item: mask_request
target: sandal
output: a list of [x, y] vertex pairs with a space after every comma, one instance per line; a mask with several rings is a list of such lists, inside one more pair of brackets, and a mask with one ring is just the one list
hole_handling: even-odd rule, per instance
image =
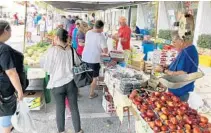
[[95, 98], [99, 96], [97, 95], [99, 94], [95, 93], [94, 94], [89, 96], [90, 99], [94, 99]]

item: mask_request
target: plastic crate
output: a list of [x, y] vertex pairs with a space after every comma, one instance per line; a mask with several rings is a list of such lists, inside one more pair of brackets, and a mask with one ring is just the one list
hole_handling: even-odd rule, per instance
[[211, 56], [201, 55], [199, 57], [199, 64], [206, 67], [211, 67]]

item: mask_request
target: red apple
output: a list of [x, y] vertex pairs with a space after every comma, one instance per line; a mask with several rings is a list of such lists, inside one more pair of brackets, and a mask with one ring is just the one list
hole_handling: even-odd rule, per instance
[[179, 130], [177, 130], [176, 133], [183, 133], [185, 132], [181, 129]]
[[184, 126], [186, 130], [191, 130], [191, 126], [189, 124], [185, 124]]
[[177, 112], [177, 114], [181, 116], [184, 115], [184, 111], [182, 109], [178, 109]]
[[144, 103], [143, 102], [142, 106], [146, 111], [148, 108], [148, 104]]
[[207, 128], [207, 124], [203, 123], [199, 123], [199, 126], [203, 128]]
[[177, 130], [182, 130], [183, 129], [183, 125], [182, 124], [178, 124], [177, 126]]
[[176, 125], [175, 125], [171, 123], [168, 125], [170, 130], [173, 131], [177, 130], [176, 129]]
[[155, 126], [155, 122], [153, 120], [152, 122], [148, 122], [149, 126], [153, 129]]
[[153, 103], [154, 102], [158, 99], [155, 97], [150, 97], [150, 99]]
[[186, 123], [191, 125], [193, 122], [193, 120], [192, 119], [188, 117], [189, 118], [185, 119], [185, 121]]
[[169, 120], [165, 120], [164, 122], [167, 126], [168, 125], [171, 123]]
[[208, 119], [206, 117], [202, 116], [200, 116], [200, 121], [203, 123], [207, 124], [208, 123]]
[[167, 96], [163, 95], [162, 97], [161, 95], [161, 100], [165, 102], [169, 99]]
[[174, 96], [174, 94], [170, 92], [166, 92], [167, 95], [170, 96]]
[[161, 128], [162, 131], [168, 131], [168, 127], [165, 125], [164, 124]]
[[151, 118], [147, 117], [146, 117], [143, 119], [147, 122], [151, 122]]
[[162, 125], [162, 124], [161, 120], [157, 119], [156, 121], [155, 119], [155, 125], [159, 127], [163, 126]]
[[147, 110], [146, 115], [147, 113], [147, 116], [151, 118], [155, 115], [153, 111], [151, 110]]
[[170, 118], [170, 120], [173, 124], [177, 125], [178, 123], [177, 119], [175, 117], [171, 117], [173, 118]]
[[[143, 108], [141, 108], [138, 110], [142, 113], [146, 112], [147, 111]], [[141, 105], [141, 107], [142, 107], [142, 106]]]
[[160, 117], [160, 119], [164, 120], [163, 121], [168, 119], [168, 118], [165, 114], [161, 114]]
[[167, 101], [167, 105], [170, 107], [174, 107], [174, 103], [171, 101]]
[[175, 102], [179, 102], [181, 100], [176, 96], [172, 96], [171, 99]]
[[147, 116], [146, 111], [145, 113], [141, 113], [142, 118], [146, 118]]
[[196, 127], [194, 128], [193, 129], [193, 133], [202, 133], [200, 129], [201, 128]]
[[161, 93], [159, 92], [155, 92], [155, 96], [158, 97], [162, 96], [161, 95]]
[[180, 122], [182, 120], [182, 116], [181, 115], [177, 115], [176, 117]]
[[169, 112], [167, 108], [166, 107], [162, 107], [161, 110], [163, 113], [163, 114], [168, 115], [169, 115]]
[[159, 127], [155, 126], [153, 129], [154, 132], [157, 133], [161, 131]]
[[189, 130], [188, 131], [186, 128], [185, 133], [192, 133], [191, 129]]

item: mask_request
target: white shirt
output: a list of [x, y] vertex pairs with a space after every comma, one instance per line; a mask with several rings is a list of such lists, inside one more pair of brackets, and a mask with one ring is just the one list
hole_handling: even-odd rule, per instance
[[40, 31], [42, 32], [47, 31], [47, 28], [46, 21], [42, 20], [40, 20], [38, 24], [40, 25]]
[[[72, 70], [73, 66], [72, 59], [72, 51], [71, 49], [65, 50], [62, 49], [57, 46], [54, 46], [48, 50], [44, 58], [44, 63], [43, 67], [48, 74], [50, 75], [50, 79], [48, 84], [46, 88], [51, 89], [55, 87], [60, 87], [68, 83], [73, 80], [73, 75]], [[76, 55], [75, 51], [74, 54], [74, 60], [77, 66], [80, 62], [80, 61]]]
[[105, 36], [104, 37], [103, 33], [97, 33], [91, 30], [86, 33], [85, 41], [85, 45], [82, 55], [82, 59], [84, 62], [91, 63], [100, 63], [100, 57], [103, 49], [106, 48], [107, 48]]

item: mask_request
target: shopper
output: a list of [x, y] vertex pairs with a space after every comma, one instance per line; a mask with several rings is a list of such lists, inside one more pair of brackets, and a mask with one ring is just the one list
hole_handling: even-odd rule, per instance
[[37, 31], [37, 35], [40, 36], [40, 27], [39, 22], [41, 21], [42, 17], [42, 15], [41, 14], [37, 14], [36, 19]]
[[27, 42], [29, 43], [33, 43], [32, 39], [33, 25], [33, 16], [32, 16], [29, 14], [27, 18], [27, 22], [26, 33]]
[[56, 119], [57, 123], [58, 131], [62, 133], [65, 132], [65, 99], [67, 96], [71, 109], [73, 125], [75, 130], [75, 132], [82, 133], [81, 126], [79, 111], [77, 102], [78, 96], [77, 94], [78, 90], [73, 79], [73, 75], [72, 71], [73, 65], [72, 58], [72, 52], [75, 54], [74, 59], [76, 64], [80, 63], [75, 52], [73, 51], [71, 49], [69, 45], [67, 43], [68, 36], [68, 32], [66, 30], [62, 29], [58, 29], [57, 34], [55, 38], [56, 45], [49, 49], [46, 55], [44, 66], [44, 69], [48, 72], [50, 76], [50, 80], [48, 84], [47, 88], [51, 88], [56, 102]]
[[38, 24], [40, 28], [40, 33], [41, 41], [43, 41], [47, 31], [47, 26], [46, 19], [43, 15], [42, 20], [40, 20]]
[[80, 25], [80, 20], [79, 20], [77, 21], [76, 22], [76, 27], [74, 29], [72, 33], [72, 47], [75, 49], [77, 49], [78, 45], [78, 39], [77, 35], [78, 33], [78, 29]]
[[[117, 36], [115, 35], [111, 37], [116, 40], [117, 44], [115, 45], [121, 44], [124, 51], [125, 50], [129, 50], [130, 48], [131, 31], [130, 27], [127, 25], [126, 19], [125, 17], [120, 17], [119, 21], [120, 27], [118, 31], [118, 35]], [[121, 43], [118, 43], [119, 40]]]
[[85, 40], [85, 36], [88, 30], [88, 24], [86, 22], [82, 21], [81, 22], [79, 26], [77, 37], [78, 39], [78, 43], [77, 52], [80, 57], [82, 56], [83, 48], [84, 50]]
[[18, 27], [19, 23], [19, 20], [18, 13], [16, 13], [13, 15], [14, 19], [14, 25], [17, 25]]
[[61, 23], [63, 24], [63, 28], [67, 31], [69, 31], [68, 26], [68, 18], [67, 20], [66, 16], [62, 16], [61, 19]]
[[85, 14], [85, 16], [84, 20], [87, 24], [89, 19], [87, 14]]
[[70, 24], [71, 24], [69, 28], [69, 30], [68, 34], [71, 40], [72, 40], [72, 35], [74, 28], [75, 30], [76, 25], [75, 24], [75, 20], [71, 20]]
[[90, 29], [93, 29], [93, 27], [95, 23], [96, 19], [95, 18], [95, 13], [92, 13], [91, 18], [88, 19], [88, 24]]
[[24, 81], [22, 77], [23, 71], [24, 70], [23, 65], [23, 55], [19, 52], [15, 50], [5, 43], [11, 36], [11, 28], [8, 22], [1, 20], [0, 21], [0, 87], [1, 85], [0, 92], [0, 104], [0, 125], [3, 129], [3, 133], [11, 133], [12, 128], [11, 119], [12, 115], [16, 112], [16, 107], [17, 99], [15, 95], [15, 91], [17, 91], [19, 101], [23, 99], [23, 94], [22, 85], [24, 85]]
[[96, 87], [97, 81], [98, 75], [99, 77], [100, 63], [100, 58], [102, 53], [107, 53], [108, 51], [104, 34], [102, 33], [104, 28], [104, 23], [100, 20], [96, 21], [96, 22], [94, 26], [94, 29], [87, 32], [85, 40], [85, 45], [84, 50], [82, 56], [82, 60], [87, 63], [88, 66], [94, 71], [93, 74], [93, 81], [90, 88], [90, 94], [89, 98], [92, 99], [98, 96], [94, 91]]
[[[179, 32], [174, 32], [172, 36], [173, 37], [172, 39], [173, 45], [179, 53], [175, 60], [167, 67], [164, 67], [166, 68], [160, 66], [156, 68], [156, 71], [163, 72], [166, 74], [171, 75], [177, 75], [188, 74], [192, 73], [197, 72], [198, 68], [199, 60], [198, 53], [196, 48], [193, 44], [192, 38], [192, 34], [193, 32], [191, 30], [191, 35], [185, 34], [181, 37], [180, 36], [178, 33]], [[187, 101], [189, 97], [189, 92], [192, 92], [194, 89], [194, 82], [191, 83], [180, 88], [174, 89], [169, 88], [169, 91], [173, 93], [173, 94], [177, 96], [183, 101]], [[194, 19], [191, 19], [190, 22], [194, 22]]]

